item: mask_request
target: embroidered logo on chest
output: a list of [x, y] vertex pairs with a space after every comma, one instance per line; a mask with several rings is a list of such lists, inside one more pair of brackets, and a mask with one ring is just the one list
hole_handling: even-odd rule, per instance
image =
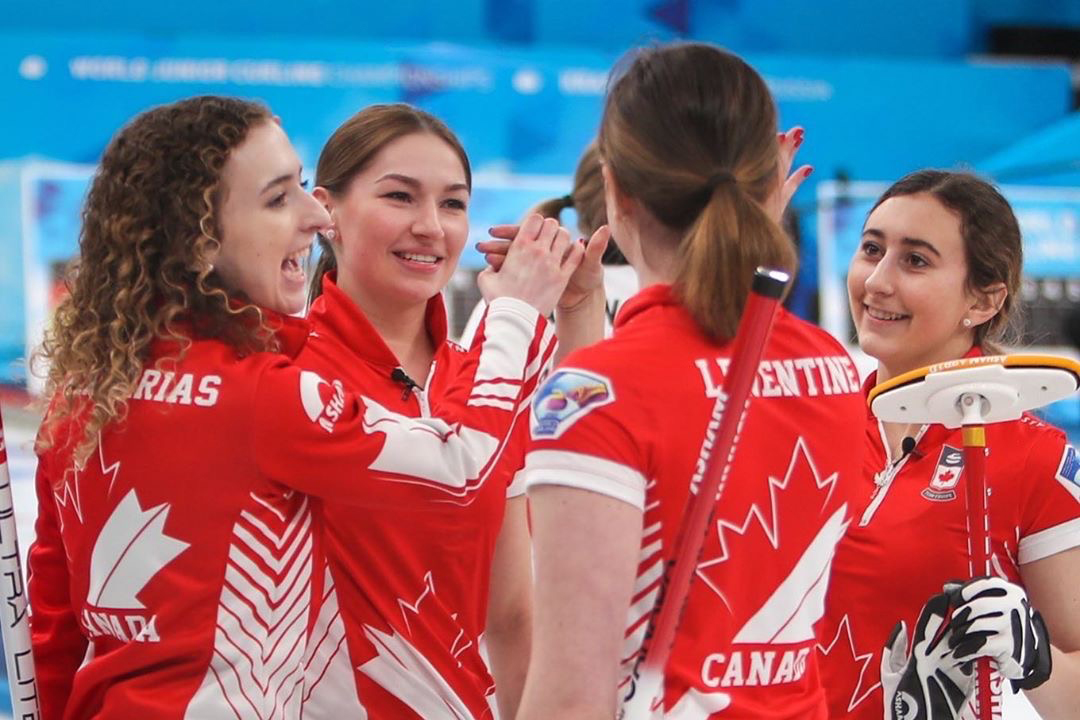
[[937, 502], [944, 502], [953, 500], [956, 496], [955, 488], [963, 471], [964, 457], [962, 450], [945, 444], [942, 449], [928, 487], [923, 490], [921, 494], [926, 499]]

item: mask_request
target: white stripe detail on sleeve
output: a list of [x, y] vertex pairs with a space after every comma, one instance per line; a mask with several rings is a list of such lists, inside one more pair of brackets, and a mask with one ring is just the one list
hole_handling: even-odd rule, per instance
[[513, 298], [501, 297], [493, 300], [489, 308], [484, 328], [482, 351], [474, 379], [475, 385], [492, 380], [521, 379], [527, 366], [529, 348], [537, 330], [538, 312], [528, 304]]
[[480, 382], [473, 386], [471, 393], [472, 397], [481, 396], [487, 396], [510, 399], [516, 399], [520, 390], [520, 385], [516, 383], [502, 382]]
[[524, 470], [526, 487], [531, 488], [538, 485], [558, 485], [588, 490], [623, 501], [643, 511], [645, 500], [646, 478], [638, 471], [628, 466], [591, 455], [561, 450], [534, 450], [528, 453]]
[[1019, 540], [1017, 562], [1021, 565], [1033, 562], [1070, 549], [1080, 545], [1080, 517], [1023, 537]]
[[477, 397], [473, 396], [467, 402], [467, 406], [476, 407], [493, 407], [511, 412], [515, 410], [517, 406], [513, 401], [496, 399], [485, 397]]
[[553, 323], [546, 323], [541, 340], [539, 351], [526, 368], [525, 377], [528, 380], [539, 374], [541, 383], [550, 372], [553, 366], [554, 355], [558, 347], [558, 341], [555, 335], [555, 327]]

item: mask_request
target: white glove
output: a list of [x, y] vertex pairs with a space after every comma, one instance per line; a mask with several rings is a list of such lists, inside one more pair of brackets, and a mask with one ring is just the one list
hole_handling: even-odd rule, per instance
[[924, 606], [916, 625], [910, 655], [907, 649], [907, 628], [903, 620], [895, 626], [884, 648], [881, 665], [881, 681], [884, 699], [884, 720], [958, 720], [963, 707], [973, 694], [975, 685], [970, 663], [955, 660], [949, 643], [951, 632], [949, 625], [950, 597], [943, 593], [933, 596]]
[[1011, 680], [1014, 690], [1038, 687], [1049, 678], [1051, 670], [1050, 641], [1046, 627], [1038, 611], [1032, 609], [1025, 592], [1020, 586], [999, 578], [984, 577], [971, 580], [962, 585], [946, 585], [945, 590], [956, 607], [951, 622], [952, 633], [949, 643], [957, 660], [968, 662], [980, 657], [990, 657], [1001, 675]]

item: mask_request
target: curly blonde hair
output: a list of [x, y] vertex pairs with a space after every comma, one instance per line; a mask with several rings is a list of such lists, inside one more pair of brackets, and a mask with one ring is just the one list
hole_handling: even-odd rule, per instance
[[112, 421], [122, 421], [155, 339], [177, 342], [176, 360], [182, 357], [194, 337], [218, 337], [243, 354], [272, 347], [273, 339], [258, 308], [225, 291], [207, 258], [222, 244], [217, 214], [223, 198], [222, 172], [231, 150], [240, 145], [253, 127], [273, 120], [266, 106], [230, 97], [200, 96], [157, 107], [138, 115], [115, 135], [105, 151], [83, 208], [78, 258], [65, 280], [69, 294], [59, 307], [34, 360], [48, 363], [44, 401], [50, 407], [39, 440], [39, 450], [53, 446], [62, 421], [76, 416], [77, 421], [64, 439], [79, 467], [96, 447], [101, 430]]

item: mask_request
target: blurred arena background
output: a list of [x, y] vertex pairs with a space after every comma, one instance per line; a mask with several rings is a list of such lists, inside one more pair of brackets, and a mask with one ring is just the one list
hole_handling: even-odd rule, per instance
[[[766, 76], [778, 103], [783, 126], [804, 125], [807, 139], [798, 157], [816, 168], [793, 202], [791, 225], [803, 258], [791, 306], [851, 343], [843, 276], [871, 202], [887, 183], [918, 167], [970, 168], [998, 182], [1016, 209], [1025, 237], [1026, 345], [1078, 357], [1065, 325], [1080, 305], [1080, 0], [942, 0], [900, 3], [873, 0], [402, 0], [392, 3], [264, 0], [258, 3], [188, 0], [183, 3], [147, 3], [128, 0], [25, 2], [0, 1], [0, 381], [23, 549], [32, 540], [34, 462], [30, 448], [37, 416], [25, 407], [40, 386], [25, 362], [63, 291], [59, 278], [76, 249], [81, 199], [104, 145], [121, 123], [148, 106], [199, 93], [233, 94], [266, 101], [279, 116], [310, 169], [324, 141], [339, 123], [367, 103], [394, 101], [412, 102], [440, 116], [459, 134], [471, 157], [475, 173], [471, 241], [482, 238], [491, 224], [514, 221], [537, 200], [567, 193], [578, 155], [596, 131], [608, 70], [624, 51], [637, 45], [683, 38], [716, 42], [741, 53]], [[449, 292], [453, 324], [460, 330], [477, 296], [472, 280], [482, 259], [470, 249]], [[1047, 408], [1046, 416], [1080, 440], [1080, 397]], [[1012, 718], [1035, 717], [1017, 709]]]

